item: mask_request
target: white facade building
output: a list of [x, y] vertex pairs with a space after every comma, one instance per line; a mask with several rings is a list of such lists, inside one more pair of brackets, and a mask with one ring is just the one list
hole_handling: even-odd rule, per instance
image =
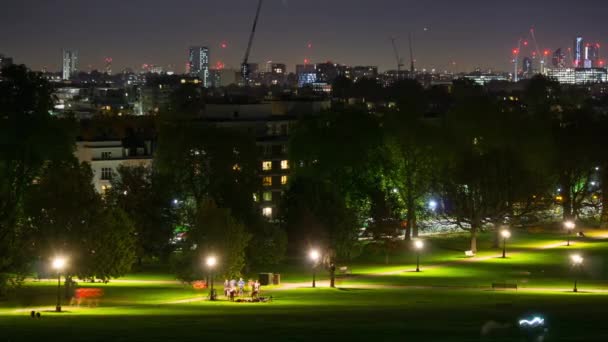
[[587, 84], [604, 83], [608, 82], [608, 70], [604, 68], [558, 68], [554, 69], [547, 69], [547, 76], [554, 79], [563, 84]]
[[68, 80], [77, 72], [78, 58], [78, 52], [75, 50], [63, 50], [62, 57], [62, 80]]
[[112, 179], [117, 176], [117, 170], [120, 165], [131, 166], [151, 166], [152, 163], [151, 142], [145, 142], [144, 147], [132, 148], [124, 147], [122, 142], [118, 140], [114, 141], [87, 141], [77, 142], [76, 156], [80, 162], [86, 162], [90, 164], [93, 172], [93, 183], [97, 191], [102, 194], [110, 188]]

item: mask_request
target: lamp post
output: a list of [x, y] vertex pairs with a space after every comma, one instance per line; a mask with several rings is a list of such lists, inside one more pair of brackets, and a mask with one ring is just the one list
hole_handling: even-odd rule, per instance
[[309, 256], [312, 262], [313, 275], [312, 280], [312, 287], [315, 288], [316, 286], [316, 268], [318, 264], [318, 262], [320, 258], [320, 254], [318, 250], [314, 249], [310, 251]]
[[[580, 268], [584, 260], [582, 256], [577, 254], [573, 255], [571, 257], [572, 264], [574, 268]], [[575, 269], [574, 285], [573, 292], [578, 292], [577, 283], [576, 271]]]
[[414, 241], [414, 245], [416, 252], [416, 257], [417, 261], [416, 272], [420, 272], [420, 253], [424, 246], [424, 242], [421, 240], [416, 240]]
[[572, 221], [566, 221], [565, 223], [564, 221], [564, 226], [567, 231], [567, 246], [570, 246], [570, 236], [571, 232], [575, 229], [576, 226], [574, 222]]
[[505, 229], [501, 231], [501, 235], [503, 239], [503, 245], [502, 258], [506, 258], [506, 246], [507, 238], [508, 240], [511, 236], [511, 232], [508, 230]]
[[61, 257], [56, 257], [52, 262], [52, 268], [57, 271], [58, 284], [57, 289], [57, 297], [56, 312], [60, 312], [62, 311], [61, 304], [61, 296], [60, 292], [61, 284], [60, 286], [61, 275], [61, 271], [65, 268], [66, 262], [65, 258]]
[[210, 300], [213, 301], [217, 298], [216, 297], [214, 287], [214, 275], [213, 270], [217, 263], [217, 258], [214, 256], [208, 256], [206, 259], [206, 264], [209, 271], [210, 285]]

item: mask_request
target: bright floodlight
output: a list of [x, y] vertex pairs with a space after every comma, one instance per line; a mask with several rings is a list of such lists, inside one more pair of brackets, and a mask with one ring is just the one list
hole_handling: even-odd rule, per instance
[[315, 262], [319, 260], [320, 256], [320, 254], [318, 250], [311, 250], [309, 254], [310, 259]]
[[507, 230], [502, 230], [501, 232], [501, 236], [506, 239], [510, 238], [511, 236], [511, 232]]
[[211, 268], [212, 268], [217, 264], [217, 260], [215, 256], [208, 256], [206, 260], [206, 265]]
[[65, 266], [66, 265], [66, 261], [65, 258], [61, 257], [56, 257], [52, 262], [52, 268], [58, 271], [62, 270]]
[[574, 229], [576, 225], [575, 224], [573, 221], [567, 221], [565, 222], [564, 223], [564, 227], [569, 230], [570, 230]]
[[415, 243], [414, 244], [415, 248], [419, 250], [423, 248], [424, 246], [424, 242], [421, 240], [417, 240], [413, 242]]
[[430, 200], [428, 203], [428, 208], [433, 211], [435, 211], [437, 209], [438, 203], [434, 200]]
[[571, 261], [572, 259], [573, 264], [578, 265], [582, 264], [584, 260], [582, 256], [577, 254], [571, 256]]

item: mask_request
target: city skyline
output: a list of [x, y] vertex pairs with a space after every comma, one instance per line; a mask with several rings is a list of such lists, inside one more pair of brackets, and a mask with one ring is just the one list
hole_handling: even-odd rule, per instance
[[[329, 4], [319, 1], [267, 0], [264, 4], [250, 62], [264, 63], [269, 60], [286, 63], [290, 72], [307, 58], [311, 63], [329, 61], [351, 65], [377, 65], [381, 70], [396, 69], [396, 63], [389, 37], [396, 37], [400, 53], [405, 60], [409, 60], [407, 42], [409, 33], [414, 32], [414, 46], [418, 68], [457, 71], [470, 71], [476, 68], [512, 71], [510, 51], [516, 46], [518, 40], [527, 36], [530, 27], [535, 27], [540, 49], [565, 50], [572, 46], [576, 36], [583, 36], [586, 41], [604, 43], [608, 34], [608, 28], [602, 26], [602, 14], [608, 5], [600, 1], [581, 1], [577, 7], [557, 6], [551, 1], [513, 1], [501, 5], [473, 0], [454, 8], [448, 1], [438, 0], [424, 2], [383, 0], [375, 1], [333, 1]], [[104, 70], [104, 58], [112, 57], [114, 71], [150, 64], [160, 65], [180, 73], [185, 72], [189, 46], [210, 46], [211, 67], [220, 62], [227, 68], [239, 69], [256, 5], [255, 1], [233, 0], [219, 2], [184, 0], [170, 3], [155, 0], [122, 2], [108, 0], [101, 4], [80, 1], [58, 0], [53, 2], [27, 0], [4, 6], [11, 10], [0, 13], [0, 27], [7, 37], [1, 44], [0, 52], [35, 69], [61, 70], [61, 50], [72, 49], [79, 51], [79, 69], [85, 71], [92, 69]], [[547, 8], [551, 8], [551, 16], [546, 15]]]

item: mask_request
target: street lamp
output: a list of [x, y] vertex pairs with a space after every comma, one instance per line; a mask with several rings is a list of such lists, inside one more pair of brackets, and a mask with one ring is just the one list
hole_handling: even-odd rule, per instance
[[66, 264], [66, 259], [62, 257], [55, 257], [52, 262], [52, 267], [57, 273], [58, 282], [57, 291], [57, 297], [56, 312], [61, 312], [62, 308], [61, 307], [61, 298], [60, 289], [61, 271], [65, 268]]
[[[576, 255], [572, 255], [571, 258], [572, 263], [575, 268], [580, 268], [584, 260], [582, 256], [578, 254], [574, 254]], [[577, 285], [577, 278], [575, 273], [574, 285], [573, 292], [578, 292]]]
[[505, 229], [501, 231], [501, 235], [503, 239], [503, 247], [502, 258], [506, 258], [506, 242], [511, 236], [511, 232], [508, 230]]
[[214, 277], [213, 270], [215, 267], [217, 263], [217, 258], [214, 256], [208, 256], [206, 259], [206, 264], [209, 271], [210, 285], [210, 300], [213, 301], [217, 298], [216, 297], [214, 287]]
[[318, 262], [320, 258], [320, 254], [318, 250], [314, 249], [310, 251], [309, 256], [313, 264], [313, 270], [312, 287], [315, 288], [316, 286], [316, 269]]
[[567, 246], [570, 246], [570, 236], [571, 232], [575, 229], [576, 226], [574, 222], [572, 221], [566, 221], [565, 223], [564, 221], [564, 226], [567, 231]]
[[424, 246], [424, 242], [421, 240], [415, 240], [414, 242], [414, 246], [416, 250], [417, 261], [416, 272], [420, 272], [420, 253]]

